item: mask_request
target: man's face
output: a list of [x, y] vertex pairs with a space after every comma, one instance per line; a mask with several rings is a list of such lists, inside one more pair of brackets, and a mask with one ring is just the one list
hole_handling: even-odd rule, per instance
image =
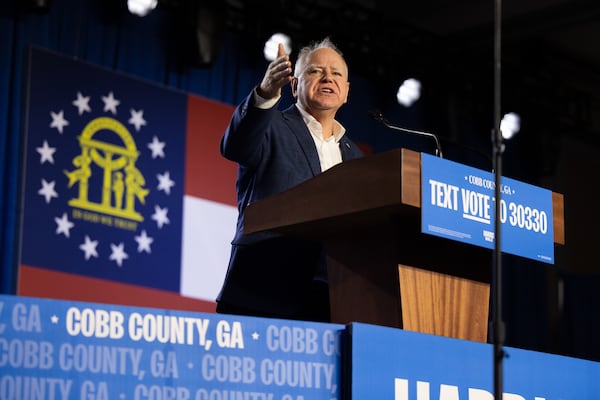
[[347, 67], [343, 59], [335, 50], [328, 48], [322, 48], [316, 50], [309, 55], [303, 68], [295, 79], [292, 85], [293, 94], [306, 110], [311, 113], [318, 113], [324, 111], [331, 111], [336, 112], [347, 100], [349, 90], [348, 73]]

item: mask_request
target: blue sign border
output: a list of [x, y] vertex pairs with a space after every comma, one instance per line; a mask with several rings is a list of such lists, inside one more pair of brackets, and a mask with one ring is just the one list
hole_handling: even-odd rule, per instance
[[[494, 228], [495, 214], [495, 179], [492, 173], [471, 167], [425, 153], [421, 153], [421, 202], [422, 232], [490, 249], [494, 248], [495, 236]], [[554, 239], [552, 191], [508, 178], [501, 177], [501, 251], [550, 264], [554, 264]]]
[[[346, 329], [350, 332], [351, 376], [344, 378], [351, 382], [351, 399], [387, 399], [391, 400], [446, 399], [491, 399], [493, 391], [493, 348], [491, 344], [474, 342], [354, 322]], [[534, 351], [505, 347], [506, 357], [503, 364], [504, 398], [533, 400], [584, 399], [596, 399], [600, 390], [600, 363], [592, 361]]]

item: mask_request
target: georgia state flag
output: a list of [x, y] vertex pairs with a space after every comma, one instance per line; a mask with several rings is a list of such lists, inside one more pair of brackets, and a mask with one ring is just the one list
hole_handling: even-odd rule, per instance
[[236, 166], [219, 155], [219, 141], [233, 111], [233, 107], [156, 85], [38, 49], [31, 49], [29, 63], [22, 177], [22, 222], [20, 226], [20, 242], [18, 294], [22, 295], [203, 311], [214, 311], [214, 301], [224, 277], [237, 214], [234, 191]]

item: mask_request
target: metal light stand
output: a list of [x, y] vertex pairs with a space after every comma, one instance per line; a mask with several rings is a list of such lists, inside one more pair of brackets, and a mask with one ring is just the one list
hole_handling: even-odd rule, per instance
[[494, 25], [494, 127], [492, 131], [492, 140], [495, 180], [495, 239], [492, 280], [493, 317], [492, 324], [492, 331], [494, 371], [494, 396], [495, 400], [501, 400], [503, 395], [503, 362], [505, 355], [503, 348], [505, 336], [505, 328], [502, 316], [502, 274], [501, 251], [501, 187], [502, 165], [502, 156], [504, 149], [502, 134], [500, 129], [501, 113], [501, 0], [495, 0]]

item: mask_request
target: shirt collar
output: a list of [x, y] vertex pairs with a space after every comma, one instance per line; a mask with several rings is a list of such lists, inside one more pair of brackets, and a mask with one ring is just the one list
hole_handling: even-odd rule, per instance
[[[298, 109], [304, 121], [313, 135], [316, 135], [317, 131], [319, 134], [319, 138], [323, 141], [322, 131], [322, 127], [320, 123], [311, 115], [305, 110], [299, 102], [296, 102], [296, 106]], [[343, 135], [345, 134], [346, 130], [344, 126], [336, 120], [334, 118], [334, 127], [335, 125], [334, 134], [335, 142], [339, 142]]]

